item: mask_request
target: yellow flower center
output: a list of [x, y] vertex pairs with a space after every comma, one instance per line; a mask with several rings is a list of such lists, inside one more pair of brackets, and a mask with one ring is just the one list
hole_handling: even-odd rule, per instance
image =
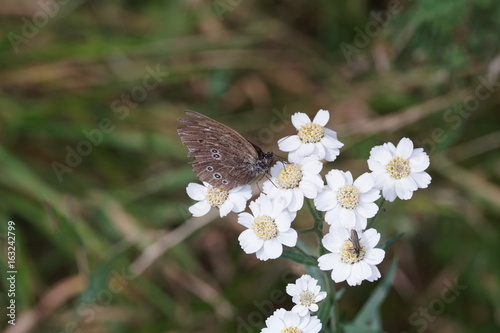
[[295, 327], [288, 327], [284, 329], [280, 332], [285, 333], [302, 333], [302, 330], [299, 329]]
[[315, 302], [315, 296], [311, 291], [307, 290], [306, 291], [302, 291], [299, 297], [300, 297], [300, 303], [305, 306], [309, 306]]
[[267, 240], [277, 237], [278, 231], [276, 224], [272, 218], [268, 216], [262, 215], [256, 217], [253, 223], [252, 228], [257, 236], [261, 239]]
[[359, 202], [359, 191], [355, 186], [351, 185], [345, 185], [339, 189], [337, 195], [337, 200], [340, 205], [344, 208], [349, 209], [354, 209], [358, 206]]
[[298, 135], [302, 142], [305, 143], [316, 143], [320, 141], [325, 135], [323, 127], [315, 123], [310, 122], [304, 125], [302, 125], [298, 131]]
[[400, 157], [394, 157], [388, 164], [386, 167], [386, 170], [393, 178], [398, 179], [407, 178], [410, 173], [410, 168], [409, 161]]
[[214, 207], [219, 207], [227, 200], [229, 193], [230, 192], [220, 189], [216, 188], [212, 186], [209, 186], [206, 197], [207, 201]]
[[281, 170], [278, 175], [276, 180], [279, 186], [284, 189], [292, 189], [298, 187], [303, 175], [300, 164], [292, 163], [285, 165]]
[[340, 253], [342, 263], [354, 264], [362, 260], [363, 259], [366, 252], [366, 248], [364, 246], [360, 246], [360, 248], [356, 248], [352, 242], [352, 241], [348, 239], [348, 240], [345, 241]]

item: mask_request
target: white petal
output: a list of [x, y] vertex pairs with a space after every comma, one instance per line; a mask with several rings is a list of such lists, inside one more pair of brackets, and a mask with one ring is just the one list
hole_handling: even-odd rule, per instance
[[320, 143], [322, 142], [318, 142], [313, 144], [314, 146], [314, 150], [311, 154], [317, 157], [317, 159], [324, 159], [326, 154], [326, 150], [324, 146]]
[[328, 123], [330, 116], [329, 112], [326, 110], [320, 109], [322, 110], [319, 110], [313, 120], [313, 123], [315, 123], [323, 127]]
[[379, 209], [379, 207], [374, 203], [360, 203], [356, 208], [357, 213], [358, 213], [365, 218], [371, 218], [375, 216]]
[[303, 197], [304, 196], [311, 199], [317, 196], [319, 188], [314, 184], [310, 182], [306, 181], [301, 181], [299, 184], [299, 193], [303, 193]]
[[263, 245], [264, 250], [270, 259], [275, 259], [281, 256], [283, 249], [282, 244], [275, 238], [271, 239], [264, 242], [264, 247]]
[[333, 268], [334, 264], [339, 258], [339, 256], [335, 254], [330, 253], [326, 253], [328, 254], [323, 255], [318, 258], [318, 267], [322, 270], [330, 270]]
[[289, 204], [286, 208], [292, 211], [297, 211], [301, 209], [303, 205], [304, 201], [304, 195], [301, 191], [301, 190], [296, 188], [291, 191], [292, 195], [292, 199]]
[[373, 248], [377, 245], [380, 240], [381, 235], [375, 229], [371, 228], [369, 229], [364, 231], [362, 236], [363, 242], [364, 245], [369, 248]]
[[[326, 136], [330, 137], [338, 141], [338, 139], [337, 132], [328, 128], [324, 128], [325, 133], [325, 137]], [[339, 140], [339, 142], [341, 145], [341, 146], [337, 148], [341, 148], [343, 146], [343, 142], [342, 144]]]
[[325, 156], [324, 158], [325, 160], [330, 162], [334, 161], [339, 154], [340, 153], [339, 149], [327, 148], [325, 150]]
[[290, 152], [295, 150], [299, 148], [302, 143], [298, 135], [293, 135], [282, 138], [278, 142], [278, 146], [280, 150], [286, 152]]
[[393, 154], [387, 149], [383, 146], [376, 146], [371, 149], [370, 154], [370, 160], [372, 159], [376, 162], [380, 163], [384, 165], [388, 164], [393, 157]]
[[342, 147], [343, 145], [342, 143], [333, 137], [329, 136], [324, 136], [321, 140], [321, 142], [326, 148], [331, 149], [337, 149]]
[[200, 201], [205, 199], [206, 197], [207, 192], [207, 188], [204, 186], [200, 184], [194, 183], [189, 183], [186, 189], [186, 191], [189, 197], [194, 200]]
[[339, 170], [333, 169], [328, 172], [325, 176], [328, 186], [333, 190], [338, 190], [338, 189], [346, 184], [345, 179], [343, 176], [343, 173]]
[[292, 163], [299, 163], [303, 160], [304, 156], [303, 156], [298, 153], [299, 151], [299, 149], [293, 151], [291, 151], [288, 156], [288, 161]]
[[346, 209], [342, 208], [341, 210], [340, 208], [340, 223], [346, 228], [352, 228], [355, 226], [356, 222], [356, 217], [354, 211], [350, 209]]
[[[430, 164], [430, 160], [428, 155], [420, 148], [416, 148], [418, 149], [415, 149], [412, 155], [409, 159], [409, 162], [411, 167], [411, 171], [414, 172], [419, 172], [423, 171], [428, 168]], [[419, 151], [422, 150], [421, 152]]]
[[321, 172], [323, 165], [321, 162], [315, 159], [311, 158], [307, 158], [302, 162], [303, 164], [302, 169], [304, 173], [309, 174], [318, 174]]
[[373, 202], [379, 198], [380, 198], [380, 190], [376, 189], [372, 189], [372, 190], [366, 192], [360, 195], [360, 201], [364, 203], [368, 203]]
[[364, 173], [356, 179], [353, 184], [358, 190], [362, 193], [366, 192], [372, 189], [374, 185], [374, 179], [372, 174], [370, 173]]
[[392, 184], [385, 184], [382, 190], [383, 197], [388, 201], [391, 202], [393, 202], [397, 196], [395, 186]]
[[366, 262], [370, 265], [376, 265], [380, 264], [383, 260], [385, 256], [385, 251], [381, 249], [377, 248], [375, 248], [368, 251], [363, 259]]
[[410, 175], [410, 176], [416, 183], [419, 188], [427, 188], [431, 181], [431, 177], [428, 173], [424, 172], [417, 172], [419, 173], [414, 173]]
[[238, 215], [238, 223], [248, 228], [251, 228], [254, 221], [254, 216], [247, 212], [243, 212]]
[[298, 112], [293, 115], [292, 115], [291, 119], [292, 123], [296, 129], [300, 129], [300, 127], [306, 124], [312, 122], [307, 114]]
[[285, 211], [278, 215], [275, 219], [275, 223], [278, 230], [278, 231], [282, 232], [286, 231], [290, 228], [292, 220], [290, 219], [290, 215]]
[[396, 150], [396, 155], [402, 158], [407, 159], [412, 155], [414, 146], [412, 141], [410, 139], [406, 138], [402, 138], [398, 144]]
[[314, 200], [315, 205], [316, 209], [320, 210], [321, 211], [326, 211], [334, 208], [337, 204], [336, 195], [335, 197], [335, 192], [326, 187], [323, 191], [318, 194]]
[[261, 249], [264, 244], [264, 241], [256, 236], [252, 229], [247, 229], [240, 234], [238, 238], [241, 247], [245, 253], [249, 254], [254, 253]]
[[398, 197], [403, 200], [407, 200], [411, 199], [412, 195], [413, 195], [413, 191], [401, 186], [396, 186], [395, 188], [397, 197]]
[[224, 204], [228, 203], [226, 202], [231, 202], [233, 205], [231, 211], [238, 213], [243, 211], [246, 207], [247, 199], [241, 195], [237, 194], [229, 194], [228, 198]]
[[315, 147], [315, 144], [313, 143], [302, 143], [298, 150], [298, 154], [301, 156], [307, 156], [311, 155], [314, 151]]
[[280, 232], [277, 238], [283, 244], [287, 246], [291, 247], [295, 246], [297, 242], [298, 236], [297, 232], [293, 229], [291, 229], [291, 228], [284, 232]]
[[[233, 208], [234, 207], [234, 203], [228, 200], [226, 200], [219, 208], [219, 213], [221, 218], [229, 214]], [[243, 207], [242, 211], [244, 209]]]
[[206, 214], [210, 211], [211, 207], [211, 205], [206, 201], [201, 201], [189, 207], [189, 210], [193, 216], [198, 217], [202, 216]]
[[332, 270], [331, 276], [333, 280], [337, 283], [341, 282], [346, 280], [351, 273], [351, 269], [353, 269], [347, 265], [343, 264], [345, 265], [340, 265], [339, 268], [335, 269]]

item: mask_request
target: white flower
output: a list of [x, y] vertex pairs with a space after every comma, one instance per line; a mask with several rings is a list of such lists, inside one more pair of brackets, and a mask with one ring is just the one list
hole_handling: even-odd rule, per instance
[[214, 187], [203, 181], [203, 185], [195, 183], [189, 183], [186, 189], [188, 196], [192, 199], [199, 201], [199, 202], [189, 207], [189, 211], [196, 217], [202, 216], [208, 213], [211, 207], [218, 207], [222, 218], [232, 211], [237, 213], [242, 211], [246, 208], [246, 203], [252, 196], [251, 186], [247, 185], [241, 186], [227, 191], [220, 189]]
[[278, 258], [282, 253], [283, 249], [282, 244], [291, 247], [296, 245], [298, 235], [296, 231], [290, 227], [292, 222], [296, 215], [296, 212], [291, 212], [284, 208], [284, 201], [271, 201], [264, 193], [249, 205], [252, 214], [245, 212], [239, 214], [238, 223], [248, 228], [240, 234], [238, 239], [241, 247], [246, 254], [256, 253], [257, 258], [264, 261], [270, 259]]
[[323, 246], [332, 253], [325, 254], [318, 258], [319, 268], [322, 270], [332, 270], [331, 275], [332, 280], [338, 283], [346, 280], [349, 285], [359, 285], [363, 280], [374, 281], [381, 277], [380, 272], [376, 266], [382, 261], [385, 255], [385, 250], [374, 248], [380, 240], [380, 234], [374, 229], [368, 229], [363, 232], [356, 230], [359, 240], [359, 248], [351, 238], [351, 229], [340, 227], [332, 227], [329, 233], [325, 235], [322, 241]]
[[391, 143], [387, 143], [372, 148], [368, 162], [369, 169], [372, 171], [375, 178], [375, 187], [380, 188], [385, 199], [392, 202], [397, 197], [404, 200], [409, 200], [412, 196], [413, 192], [419, 188], [427, 188], [431, 181], [430, 175], [423, 171], [430, 165], [429, 156], [420, 148], [414, 149], [413, 142], [407, 138], [402, 138], [396, 147]]
[[309, 158], [297, 163], [284, 163], [279, 161], [271, 168], [270, 172], [272, 178], [264, 183], [263, 188], [263, 192], [267, 194], [272, 200], [283, 200], [285, 203], [285, 207], [291, 211], [298, 211], [303, 205], [304, 197], [311, 198], [315, 198], [324, 185], [321, 177], [319, 174], [323, 166], [321, 162], [315, 159]]
[[322, 211], [326, 211], [325, 220], [328, 224], [335, 226], [341, 226], [354, 229], [364, 229], [367, 225], [367, 218], [373, 217], [378, 211], [378, 206], [373, 202], [380, 197], [380, 191], [373, 188], [374, 184], [373, 176], [368, 172], [358, 177], [354, 182], [351, 173], [338, 170], [330, 170], [325, 177], [327, 184], [323, 190], [315, 199], [315, 205], [318, 210]]
[[319, 110], [312, 122], [307, 114], [303, 113], [296, 113], [291, 117], [292, 123], [297, 130], [297, 134], [280, 139], [278, 142], [279, 149], [285, 152], [289, 152], [289, 161], [294, 162], [300, 161], [303, 157], [310, 156], [315, 156], [318, 160], [334, 161], [339, 154], [339, 149], [344, 145], [337, 138], [336, 132], [324, 127], [328, 122], [330, 116], [328, 110]]
[[297, 313], [280, 308], [273, 313], [270, 317], [266, 319], [266, 328], [262, 329], [260, 333], [316, 333], [320, 332], [322, 325], [319, 319], [315, 316], [311, 316], [308, 314], [304, 316], [301, 316]]
[[302, 316], [303, 316], [309, 313], [309, 311], [316, 312], [319, 308], [316, 303], [326, 298], [327, 294], [325, 291], [321, 291], [321, 287], [317, 284], [318, 282], [317, 280], [306, 274], [305, 274], [296, 280], [295, 284], [288, 284], [286, 288], [286, 292], [292, 297], [292, 301], [296, 304], [293, 308], [292, 311], [297, 313]]

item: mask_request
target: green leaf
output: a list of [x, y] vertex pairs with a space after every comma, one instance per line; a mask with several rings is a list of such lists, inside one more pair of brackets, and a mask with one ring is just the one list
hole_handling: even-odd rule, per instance
[[391, 238], [385, 242], [378, 245], [377, 248], [383, 249], [385, 250], [387, 248], [403, 236], [406, 233], [401, 233]]
[[332, 311], [334, 302], [334, 299], [328, 295], [328, 297], [323, 301], [319, 304], [319, 309], [316, 315], [319, 319], [323, 325], [324, 328], [329, 321], [329, 320], [332, 315]]
[[351, 323], [344, 325], [344, 332], [347, 333], [383, 333], [383, 331], [381, 330], [371, 328], [366, 326], [367, 325], [362, 325], [354, 323]]
[[379, 322], [379, 309], [382, 303], [386, 297], [391, 287], [392, 283], [397, 267], [397, 260], [394, 260], [387, 274], [382, 281], [372, 293], [370, 297], [359, 312], [355, 319], [354, 319], [353, 323], [359, 326], [365, 325], [368, 329], [370, 327], [375, 323]]
[[301, 264], [308, 266], [317, 266], [317, 258], [313, 256], [308, 255], [303, 252], [298, 250], [298, 249], [293, 248], [287, 249], [289, 248], [284, 248], [282, 256], [285, 258], [298, 263]]

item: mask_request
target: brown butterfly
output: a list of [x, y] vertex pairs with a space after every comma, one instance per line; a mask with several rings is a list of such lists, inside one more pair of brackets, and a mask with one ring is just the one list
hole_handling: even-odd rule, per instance
[[206, 182], [215, 187], [226, 191], [249, 183], [260, 174], [268, 172], [275, 155], [271, 152], [263, 152], [261, 148], [255, 145], [230, 128], [208, 117], [193, 111], [185, 111], [187, 115], [195, 118], [178, 118], [179, 123], [186, 126], [177, 129], [182, 142], [189, 150], [188, 156], [194, 157], [192, 164], [193, 171], [197, 174], [200, 180]]

